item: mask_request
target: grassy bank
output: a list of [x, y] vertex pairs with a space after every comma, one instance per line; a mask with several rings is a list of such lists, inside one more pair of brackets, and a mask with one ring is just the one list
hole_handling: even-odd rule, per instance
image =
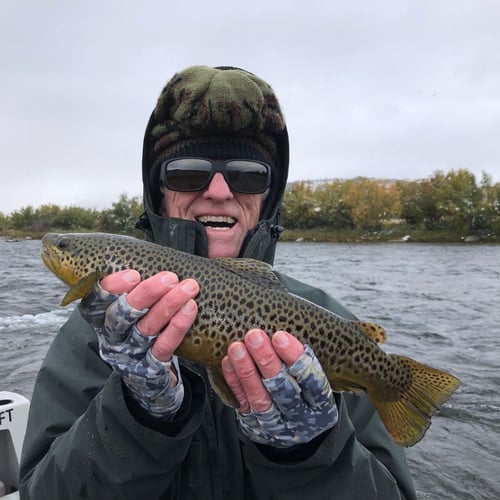
[[[332, 230], [327, 228], [287, 229], [282, 233], [280, 241], [294, 242], [298, 241], [319, 242], [345, 242], [352, 243], [375, 242], [402, 242], [445, 243], [500, 243], [500, 238], [496, 238], [495, 235], [475, 235], [443, 230], [434, 230], [434, 231], [414, 229], [408, 227], [396, 226], [378, 231], [369, 232], [358, 229], [352, 229]], [[0, 239], [41, 239], [45, 233], [43, 232], [15, 230], [0, 231]], [[74, 230], [70, 231], [54, 228], [50, 232], [90, 232], [87, 230]], [[141, 238], [143, 234], [137, 231], [132, 236]]]
[[427, 230], [412, 229], [407, 227], [395, 227], [384, 230], [369, 232], [358, 229], [346, 230], [333, 230], [325, 228], [317, 228], [290, 230], [285, 230], [282, 234], [281, 241], [349, 242], [349, 243], [376, 242], [403, 242], [407, 241], [412, 242], [435, 243], [500, 243], [500, 239], [498, 239], [493, 235], [481, 236], [461, 233], [452, 231], [440, 230], [431, 231]]

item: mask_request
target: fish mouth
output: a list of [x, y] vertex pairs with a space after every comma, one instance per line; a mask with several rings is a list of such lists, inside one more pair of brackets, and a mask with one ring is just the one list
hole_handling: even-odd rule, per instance
[[237, 224], [238, 220], [230, 216], [216, 215], [202, 215], [204, 216], [195, 217], [197, 221], [204, 225], [204, 227], [213, 229], [218, 230], [229, 230], [233, 228]]
[[40, 254], [43, 262], [47, 267], [51, 271], [58, 276], [58, 260], [54, 254], [54, 253], [49, 250], [47, 242], [42, 241], [42, 248]]
[[63, 276], [63, 272], [61, 268], [61, 256], [58, 250], [58, 241], [59, 235], [52, 233], [48, 233], [42, 238], [41, 242], [42, 246], [40, 254], [42, 260], [46, 267], [60, 279], [66, 283], [66, 281]]

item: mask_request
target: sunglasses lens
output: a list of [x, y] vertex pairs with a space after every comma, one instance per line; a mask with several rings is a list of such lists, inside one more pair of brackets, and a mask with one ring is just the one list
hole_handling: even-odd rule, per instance
[[167, 188], [173, 191], [190, 192], [200, 191], [207, 188], [215, 172], [222, 172], [231, 190], [245, 194], [257, 194], [264, 193], [270, 184], [270, 167], [265, 164], [249, 160], [227, 160], [213, 161], [201, 158], [180, 158], [166, 161], [162, 165], [161, 175], [163, 182]]
[[199, 158], [188, 158], [184, 159], [178, 159], [170, 161], [164, 165], [163, 179], [167, 188], [174, 191], [198, 191], [204, 189], [210, 180], [212, 167], [211, 162], [207, 160]]
[[264, 192], [269, 187], [270, 181], [270, 169], [267, 165], [259, 163], [255, 161], [237, 160], [231, 160], [226, 163], [226, 174], [229, 185], [234, 191], [246, 194], [259, 194]]

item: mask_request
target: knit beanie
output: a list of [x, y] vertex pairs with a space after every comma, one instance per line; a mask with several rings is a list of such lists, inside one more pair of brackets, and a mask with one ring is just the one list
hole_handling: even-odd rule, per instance
[[[150, 199], [156, 211], [161, 198], [159, 187], [159, 166], [165, 159], [183, 156], [196, 156], [218, 158], [252, 159], [266, 162], [272, 166], [272, 183], [286, 183], [288, 168], [288, 142], [285, 122], [276, 95], [268, 84], [253, 74], [239, 68], [194, 66], [175, 74], [162, 90], [150, 119], [145, 135], [143, 155], [143, 180], [148, 186]], [[279, 186], [279, 192], [285, 186]]]

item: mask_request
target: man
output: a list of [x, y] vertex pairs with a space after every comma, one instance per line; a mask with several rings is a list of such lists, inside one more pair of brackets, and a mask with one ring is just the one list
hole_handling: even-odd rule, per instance
[[[275, 332], [271, 337], [256, 328], [231, 345], [221, 364], [225, 379], [239, 403], [237, 411], [224, 405], [212, 390], [202, 367], [176, 358], [174, 352], [196, 317], [198, 285], [194, 279], [180, 280], [167, 270], [143, 281], [133, 269], [105, 277], [62, 328], [50, 348], [36, 382], [21, 467], [21, 495], [27, 499], [119, 498], [254, 499], [291, 499], [300, 498], [383, 499], [416, 498], [403, 451], [394, 444], [367, 398], [333, 393], [312, 351], [288, 332]], [[279, 232], [278, 216], [288, 174], [288, 132], [276, 97], [270, 86], [251, 73], [235, 68], [211, 68], [191, 67], [175, 75], [163, 89], [146, 129], [143, 152], [144, 215], [140, 223], [149, 240], [208, 257], [252, 257], [272, 263]], [[289, 290], [349, 318], [355, 317], [324, 293], [278, 273], [279, 279]]]

